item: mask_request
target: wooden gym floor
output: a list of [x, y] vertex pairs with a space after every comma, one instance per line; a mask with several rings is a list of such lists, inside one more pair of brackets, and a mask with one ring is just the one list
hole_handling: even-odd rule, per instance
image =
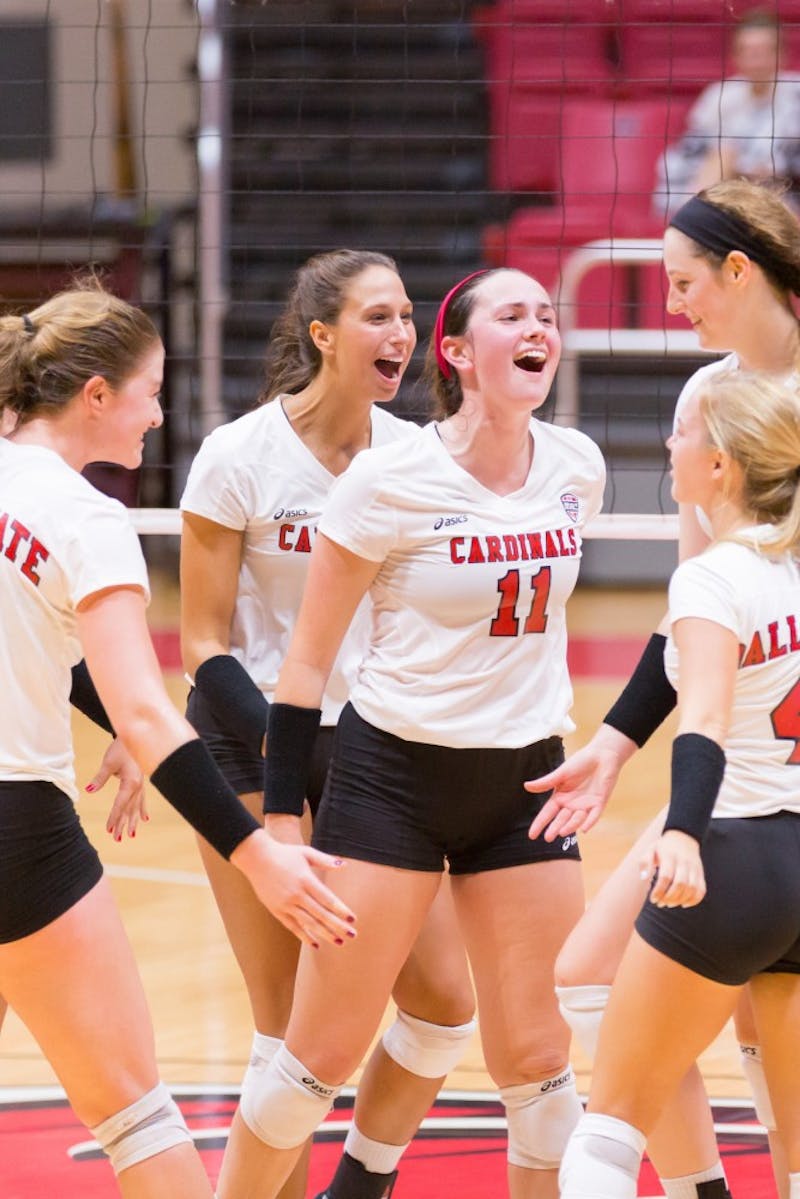
[[[79, 808], [87, 832], [101, 853], [135, 950], [151, 1006], [162, 1075], [167, 1084], [240, 1084], [252, 1035], [245, 993], [202, 871], [191, 831], [157, 794], [151, 791], [151, 820], [134, 839], [115, 845], [103, 829], [109, 802], [105, 794], [83, 797]], [[576, 593], [570, 608], [571, 639], [576, 650], [574, 717], [579, 729], [567, 746], [576, 747], [591, 733], [616, 694], [632, 660], [662, 615], [665, 595], [660, 591], [611, 591], [585, 589]], [[587, 891], [590, 896], [666, 798], [671, 724], [666, 725], [627, 767], [606, 815], [596, 829], [582, 839]], [[15, 1014], [9, 1013], [0, 1036], [0, 1087], [47, 1085], [57, 1080]], [[187, 688], [176, 662], [177, 590], [172, 576], [156, 575], [150, 621], [163, 656], [168, 687], [176, 704], [182, 707]], [[733, 1034], [728, 1028], [700, 1061], [711, 1097], [723, 1099], [746, 1095]], [[106, 740], [80, 715], [74, 716], [79, 785], [91, 778]], [[494, 1091], [484, 1068], [478, 1035], [464, 1060], [448, 1081], [449, 1089]], [[587, 1062], [576, 1047], [573, 1058], [581, 1091], [588, 1089]], [[98, 975], [102, 977], [102, 947], [98, 946]]]

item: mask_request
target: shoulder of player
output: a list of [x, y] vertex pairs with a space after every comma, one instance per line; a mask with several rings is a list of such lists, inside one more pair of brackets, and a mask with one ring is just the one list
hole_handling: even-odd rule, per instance
[[729, 354], [722, 358], [715, 360], [700, 367], [690, 375], [684, 384], [678, 397], [676, 407], [684, 402], [704, 383], [717, 374], [729, 369], [734, 369], [736, 365], [736, 358], [734, 354]]
[[683, 561], [676, 568], [672, 577], [679, 582], [699, 582], [704, 584], [713, 578], [728, 584], [735, 590], [739, 590], [748, 578], [752, 578], [754, 561], [758, 556], [753, 548], [740, 542], [723, 539], [712, 543], [700, 553]]
[[264, 454], [281, 439], [282, 429], [290, 432], [291, 428], [278, 401], [272, 401], [216, 427], [203, 440], [195, 457], [201, 460], [208, 458], [220, 459], [230, 455], [238, 466], [251, 459], [263, 462]]
[[604, 467], [604, 461], [602, 452], [597, 444], [585, 433], [575, 428], [558, 426], [532, 418], [531, 425], [534, 441], [538, 440], [558, 446], [561, 451], [572, 456], [586, 459]]
[[371, 412], [372, 430], [372, 449], [377, 448], [391, 442], [408, 440], [419, 434], [420, 426], [410, 419], [398, 417], [379, 405], [373, 405]]

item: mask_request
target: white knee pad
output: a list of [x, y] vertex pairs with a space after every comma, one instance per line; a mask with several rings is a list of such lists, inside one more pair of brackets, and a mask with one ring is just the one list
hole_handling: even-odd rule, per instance
[[533, 1083], [501, 1088], [500, 1096], [506, 1110], [508, 1129], [508, 1160], [510, 1164], [530, 1169], [552, 1169], [558, 1167], [571, 1134], [584, 1111], [576, 1092], [575, 1077], [572, 1068], [568, 1067], [563, 1073], [553, 1078]]
[[283, 1042], [281, 1038], [262, 1034], [256, 1031], [253, 1037], [249, 1062], [242, 1081], [241, 1094], [242, 1098], [255, 1087], [257, 1089], [260, 1076], [272, 1060]]
[[596, 1054], [597, 1044], [600, 1026], [608, 1001], [611, 989], [609, 985], [598, 984], [581, 986], [556, 986], [555, 990], [561, 1014], [569, 1026], [582, 1049], [593, 1061]]
[[446, 1026], [433, 1024], [414, 1017], [398, 1009], [395, 1021], [383, 1035], [382, 1044], [387, 1054], [396, 1062], [411, 1073], [425, 1078], [434, 1079], [446, 1076], [459, 1062], [475, 1030], [476, 1024], [475, 1019], [458, 1026]]
[[116, 1175], [136, 1164], [176, 1146], [192, 1142], [192, 1137], [178, 1108], [165, 1085], [161, 1083], [129, 1106], [90, 1130], [98, 1143], [107, 1155]]
[[743, 1070], [751, 1091], [757, 1116], [762, 1125], [769, 1131], [776, 1131], [776, 1122], [762, 1061], [760, 1046], [749, 1044], [739, 1044]]
[[282, 1042], [270, 1062], [252, 1059], [247, 1074], [247, 1091], [243, 1088], [239, 1110], [246, 1125], [255, 1136], [269, 1146], [280, 1149], [294, 1148], [308, 1139], [331, 1108], [342, 1087], [323, 1084], [289, 1052]]
[[570, 1140], [564, 1156], [559, 1175], [560, 1199], [636, 1199], [639, 1168], [645, 1145], [645, 1136], [632, 1126], [615, 1118], [596, 1113], [586, 1113], [581, 1118]]

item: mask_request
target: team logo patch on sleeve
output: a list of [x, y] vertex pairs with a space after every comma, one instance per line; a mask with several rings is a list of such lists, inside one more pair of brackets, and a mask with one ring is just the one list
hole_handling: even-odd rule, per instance
[[562, 494], [560, 498], [563, 507], [566, 514], [573, 523], [577, 521], [579, 513], [580, 503], [578, 497], [573, 493], [567, 492]]

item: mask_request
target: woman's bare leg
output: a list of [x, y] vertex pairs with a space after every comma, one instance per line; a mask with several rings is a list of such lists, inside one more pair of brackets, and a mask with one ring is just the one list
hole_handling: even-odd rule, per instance
[[[130, 1106], [157, 1085], [158, 1077], [151, 1021], [137, 968], [107, 882], [103, 879], [76, 905], [41, 931], [9, 944], [0, 945], [0, 990], [40, 1045], [59, 1078], [78, 1117], [91, 1129]], [[211, 1186], [193, 1144], [187, 1140], [124, 1170], [118, 1176], [120, 1191], [127, 1199], [212, 1199]], [[98, 985], [98, 960], [102, 960], [102, 985]]]

